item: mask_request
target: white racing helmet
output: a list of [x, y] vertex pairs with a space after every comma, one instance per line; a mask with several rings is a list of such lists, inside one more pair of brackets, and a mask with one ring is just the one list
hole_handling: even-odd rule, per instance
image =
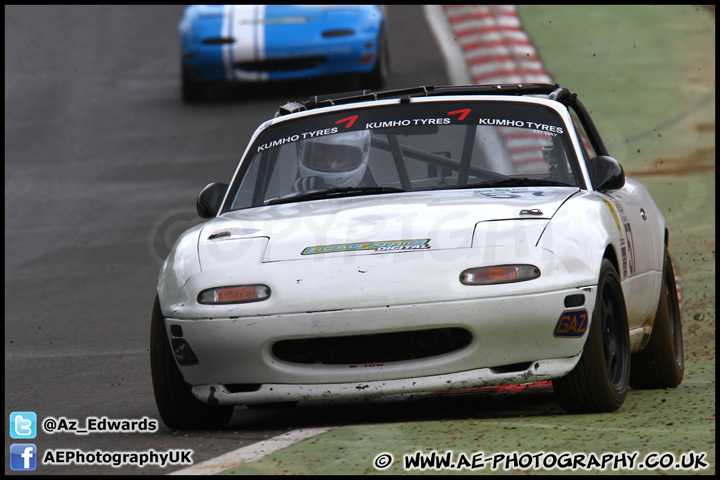
[[299, 168], [301, 176], [314, 176], [322, 178], [323, 182], [334, 187], [353, 187], [359, 185], [366, 171], [368, 162], [370, 143], [370, 132], [366, 130], [329, 135], [301, 141], [298, 148]]

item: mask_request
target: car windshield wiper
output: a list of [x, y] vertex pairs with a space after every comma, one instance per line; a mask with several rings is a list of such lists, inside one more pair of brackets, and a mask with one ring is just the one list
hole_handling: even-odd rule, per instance
[[485, 188], [508, 187], [542, 186], [575, 186], [566, 182], [544, 179], [538, 179], [523, 177], [512, 177], [501, 180], [489, 181], [460, 185], [452, 185], [433, 187], [433, 190], [450, 189], [466, 189]]
[[389, 187], [336, 187], [331, 189], [308, 192], [303, 192], [283, 197], [272, 199], [265, 202], [264, 205], [272, 205], [319, 199], [349, 196], [367, 195], [387, 193], [395, 193], [404, 192], [405, 190], [399, 188]]

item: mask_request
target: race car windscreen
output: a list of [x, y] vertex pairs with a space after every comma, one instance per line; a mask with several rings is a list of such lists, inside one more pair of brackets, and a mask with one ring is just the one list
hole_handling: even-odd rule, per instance
[[502, 101], [471, 101], [467, 102], [424, 102], [363, 108], [309, 116], [276, 124], [263, 131], [252, 146], [231, 187], [223, 212], [272, 204], [324, 198], [322, 194], [373, 194], [389, 192], [468, 188], [562, 185], [584, 187], [565, 124], [555, 111], [543, 105]]

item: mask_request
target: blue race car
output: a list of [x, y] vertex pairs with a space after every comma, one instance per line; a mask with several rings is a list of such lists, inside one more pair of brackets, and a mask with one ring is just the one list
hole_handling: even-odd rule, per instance
[[382, 87], [388, 74], [388, 51], [383, 8], [376, 5], [189, 5], [179, 25], [182, 60], [182, 92], [184, 100], [192, 102], [204, 98], [208, 85], [213, 83], [290, 81], [311, 79], [321, 76], [344, 74], [357, 74], [361, 78], [362, 88], [377, 89]]

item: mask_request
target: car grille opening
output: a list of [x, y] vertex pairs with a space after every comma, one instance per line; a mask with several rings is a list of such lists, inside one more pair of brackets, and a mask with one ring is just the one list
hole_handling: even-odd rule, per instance
[[336, 29], [328, 30], [322, 32], [322, 37], [328, 38], [346, 36], [354, 35], [355, 31], [352, 29], [347, 29], [340, 28]]
[[461, 349], [471, 342], [472, 336], [469, 331], [459, 328], [441, 328], [406, 332], [319, 338], [286, 340], [275, 343], [272, 349], [273, 354], [278, 358], [288, 362], [304, 364], [325, 364], [329, 365], [348, 364], [372, 364], [421, 359], [444, 354]]
[[325, 62], [325, 58], [321, 56], [315, 56], [311, 57], [307, 57], [287, 59], [269, 60], [254, 62], [239, 62], [235, 63], [235, 68], [249, 72], [264, 72], [273, 73], [309, 69], [323, 65]]
[[231, 44], [235, 42], [235, 38], [225, 37], [215, 37], [211, 38], [206, 38], [202, 40], [202, 43], [206, 45], [220, 45]]
[[230, 393], [244, 393], [257, 391], [261, 388], [261, 384], [225, 384], [224, 386], [228, 391]]
[[522, 363], [513, 364], [509, 365], [499, 366], [491, 368], [491, 372], [495, 374], [500, 374], [516, 372], [520, 372], [528, 370], [531, 366], [533, 362], [524, 362]]

